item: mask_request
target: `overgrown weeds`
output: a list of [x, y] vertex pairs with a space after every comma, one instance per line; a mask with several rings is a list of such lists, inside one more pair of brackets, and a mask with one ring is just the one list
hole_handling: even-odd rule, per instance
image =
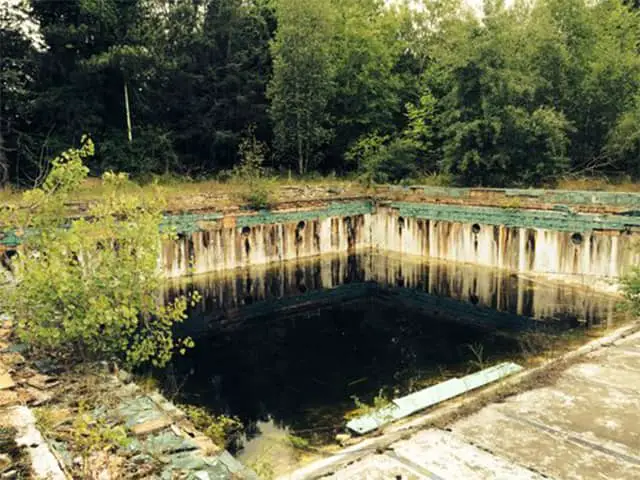
[[237, 440], [237, 436], [241, 434], [243, 429], [243, 425], [237, 417], [231, 417], [224, 415], [215, 415], [211, 413], [205, 408], [191, 405], [178, 405], [185, 413], [194, 426], [212, 440], [218, 447], [224, 447]]
[[356, 408], [352, 410], [346, 415], [347, 419], [353, 418], [365, 415], [369, 415], [373, 414], [385, 416], [383, 409], [391, 404], [392, 400], [384, 391], [384, 389], [380, 389], [376, 395], [374, 396], [371, 405], [361, 400], [358, 396], [354, 395], [351, 397], [353, 400]]
[[102, 184], [105, 191], [104, 198], [90, 206], [84, 218], [68, 220], [66, 207], [74, 192], [87, 179], [88, 169], [83, 162], [94, 155], [93, 141], [85, 136], [82, 148], [68, 150], [53, 160], [51, 170], [41, 187], [24, 192], [21, 205], [11, 204], [0, 212], [0, 225], [6, 225], [22, 235], [22, 248], [12, 260], [17, 285], [0, 299], [5, 309], [17, 319], [16, 332], [21, 340], [48, 356], [86, 361], [117, 359], [130, 366], [146, 363], [163, 366], [175, 352], [193, 345], [191, 339], [174, 339], [173, 325], [184, 320], [188, 301], [186, 297], [179, 297], [171, 303], [158, 301], [157, 296], [162, 280], [157, 264], [162, 238], [171, 237], [171, 232], [161, 233], [160, 228], [164, 203], [157, 196], [130, 194], [131, 183], [125, 174], [105, 173]]

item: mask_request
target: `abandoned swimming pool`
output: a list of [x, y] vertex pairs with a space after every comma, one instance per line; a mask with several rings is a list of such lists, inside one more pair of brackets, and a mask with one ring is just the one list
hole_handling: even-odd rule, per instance
[[358, 406], [409, 393], [429, 385], [507, 360], [527, 365], [611, 328], [623, 320], [616, 311], [617, 297], [591, 292], [579, 286], [549, 282], [514, 274], [504, 270], [386, 253], [371, 252], [352, 255], [323, 256], [303, 261], [279, 263], [174, 280], [168, 283], [165, 295], [169, 297], [197, 289], [202, 297], [178, 332], [195, 338], [196, 346], [184, 356], [177, 356], [160, 376], [166, 391], [184, 403], [201, 406], [214, 413], [237, 417], [243, 424], [243, 432], [228, 445], [249, 466], [260, 459], [273, 463], [277, 472], [296, 467], [302, 456], [291, 444], [318, 447], [329, 445], [344, 428], [345, 419], [356, 412]]

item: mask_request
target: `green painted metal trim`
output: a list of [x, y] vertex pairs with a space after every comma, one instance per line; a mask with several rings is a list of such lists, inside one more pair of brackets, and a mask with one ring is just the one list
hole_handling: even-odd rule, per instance
[[479, 194], [486, 193], [501, 194], [509, 198], [537, 199], [549, 203], [557, 203], [577, 205], [602, 205], [636, 207], [640, 207], [640, 193], [626, 192], [590, 191], [543, 189], [460, 188], [454, 187], [420, 186], [402, 187], [392, 186], [391, 190], [405, 190], [422, 191], [425, 195], [434, 197], [463, 199], [472, 197], [475, 192]]
[[[374, 211], [373, 201], [334, 202], [322, 209], [281, 212], [261, 211], [254, 214], [240, 215], [236, 216], [236, 227], [241, 228], [265, 224], [286, 223], [295, 223], [301, 221], [308, 221], [333, 217], [343, 217], [369, 214]], [[203, 230], [201, 223], [221, 221], [225, 215], [218, 212], [213, 213], [189, 213], [170, 215], [165, 215], [160, 226], [162, 231], [172, 230], [182, 234], [192, 234]], [[15, 247], [19, 245], [20, 241], [13, 231], [9, 230], [0, 234], [0, 246]]]
[[366, 200], [364, 201], [340, 202], [334, 202], [322, 209], [284, 212], [279, 212], [261, 211], [253, 215], [245, 215], [236, 217], [236, 225], [241, 228], [265, 224], [286, 223], [291, 223], [336, 217], [343, 217], [369, 214], [374, 211], [374, 207], [373, 202]]
[[207, 222], [218, 221], [222, 219], [224, 215], [221, 213], [215, 212], [205, 214], [187, 213], [175, 215], [165, 215], [161, 223], [160, 227], [162, 231], [172, 229], [177, 233], [191, 234], [201, 230], [197, 222]]
[[372, 413], [360, 416], [347, 422], [347, 428], [358, 434], [364, 434], [375, 430], [384, 425], [403, 418], [437, 404], [511, 375], [520, 371], [524, 368], [512, 362], [506, 362], [463, 377], [449, 380], [394, 400], [388, 405]]
[[537, 228], [557, 231], [576, 232], [584, 232], [601, 229], [622, 231], [640, 227], [640, 217], [635, 214], [631, 215], [595, 214], [572, 213], [566, 209], [548, 210], [536, 210], [490, 207], [448, 205], [425, 203], [392, 202], [391, 207], [397, 209], [401, 216], [427, 219], [432, 220], [465, 223], [475, 223], [487, 225], [503, 225], [507, 227], [526, 228]]
[[14, 233], [16, 232], [12, 230], [8, 230], [0, 233], [0, 245], [11, 248], [13, 247], [17, 247], [20, 243], [19, 237]]

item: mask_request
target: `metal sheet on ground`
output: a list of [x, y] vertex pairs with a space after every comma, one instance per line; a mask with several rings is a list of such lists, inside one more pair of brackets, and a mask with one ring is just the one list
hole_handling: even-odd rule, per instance
[[360, 416], [348, 422], [346, 427], [357, 433], [362, 434], [373, 431], [382, 426], [444, 401], [493, 382], [512, 374], [521, 371], [522, 367], [513, 363], [505, 362], [458, 379], [452, 379], [397, 399], [393, 400], [392, 404], [377, 411]]

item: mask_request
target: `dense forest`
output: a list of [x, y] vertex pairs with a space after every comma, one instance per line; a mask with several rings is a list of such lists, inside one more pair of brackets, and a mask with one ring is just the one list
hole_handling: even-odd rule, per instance
[[219, 176], [240, 161], [240, 146], [250, 138], [260, 142], [265, 166], [273, 172], [353, 174], [380, 183], [435, 176], [460, 185], [534, 185], [551, 183], [563, 175], [640, 175], [640, 25], [636, 6], [616, 0], [546, 0], [505, 2], [487, 0], [479, 13], [455, 0], [396, 1], [370, 0], [33, 0], [3, 2], [0, 13], [0, 182], [32, 186], [45, 176], [51, 158], [90, 135], [97, 148], [89, 166], [94, 175], [111, 169], [125, 171], [142, 179], [158, 174], [176, 174], [199, 178]]

